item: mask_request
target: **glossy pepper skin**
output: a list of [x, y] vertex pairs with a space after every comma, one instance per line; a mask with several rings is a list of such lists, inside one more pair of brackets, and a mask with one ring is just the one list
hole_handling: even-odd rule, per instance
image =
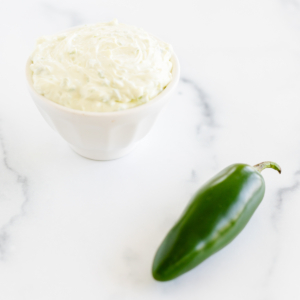
[[234, 239], [242, 230], [248, 222], [263, 198], [265, 190], [265, 183], [260, 171], [267, 167], [271, 167], [281, 172], [280, 168], [277, 164], [269, 162], [264, 162], [253, 167], [245, 164], [235, 164], [228, 167], [223, 170], [201, 187], [187, 207], [180, 219], [169, 232], [157, 251], [153, 264], [152, 273], [154, 278], [159, 281], [166, 281], [171, 280], [181, 275], [195, 267], [210, 256], [224, 247]]

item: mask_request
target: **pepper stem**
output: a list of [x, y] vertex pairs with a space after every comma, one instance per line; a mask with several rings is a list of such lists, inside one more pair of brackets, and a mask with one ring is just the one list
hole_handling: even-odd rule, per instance
[[278, 171], [280, 175], [281, 173], [281, 167], [276, 163], [270, 161], [266, 161], [261, 163], [260, 163], [253, 166], [258, 172], [260, 172], [267, 168], [273, 168], [273, 169]]

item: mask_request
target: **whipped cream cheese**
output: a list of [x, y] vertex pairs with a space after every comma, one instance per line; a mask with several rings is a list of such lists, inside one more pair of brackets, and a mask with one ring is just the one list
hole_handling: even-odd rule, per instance
[[34, 89], [40, 94], [53, 101], [64, 106], [79, 110], [97, 112], [118, 111], [134, 107], [150, 101], [164, 89], [172, 79], [172, 64], [170, 60], [172, 55], [172, 46], [150, 35], [142, 29], [119, 23], [116, 19], [111, 22], [87, 25], [57, 35], [40, 37], [37, 41], [36, 48], [32, 55], [32, 62], [31, 66]]

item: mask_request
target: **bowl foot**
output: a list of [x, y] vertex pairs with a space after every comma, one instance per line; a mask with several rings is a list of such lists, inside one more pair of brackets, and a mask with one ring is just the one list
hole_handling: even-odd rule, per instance
[[120, 158], [130, 153], [136, 147], [137, 143], [136, 144], [129, 146], [125, 148], [116, 150], [108, 151], [98, 150], [84, 149], [70, 145], [71, 148], [78, 154], [86, 158], [94, 160], [101, 160], [105, 161], [106, 160], [112, 160]]

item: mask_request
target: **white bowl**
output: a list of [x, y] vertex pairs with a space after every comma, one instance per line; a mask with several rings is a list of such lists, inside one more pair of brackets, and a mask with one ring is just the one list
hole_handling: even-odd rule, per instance
[[171, 81], [161, 93], [147, 103], [139, 106], [121, 111], [109, 112], [86, 112], [65, 107], [54, 102], [37, 93], [33, 87], [32, 75], [32, 71], [30, 70], [31, 58], [28, 59], [26, 66], [26, 76], [30, 94], [40, 112], [49, 125], [63, 137], [69, 144], [74, 151], [87, 158], [97, 160], [110, 160], [119, 158], [127, 154], [134, 149], [138, 143], [151, 129], [159, 113], [178, 83], [180, 71], [179, 61], [174, 53], [171, 59], [173, 66], [172, 73], [173, 77]]

